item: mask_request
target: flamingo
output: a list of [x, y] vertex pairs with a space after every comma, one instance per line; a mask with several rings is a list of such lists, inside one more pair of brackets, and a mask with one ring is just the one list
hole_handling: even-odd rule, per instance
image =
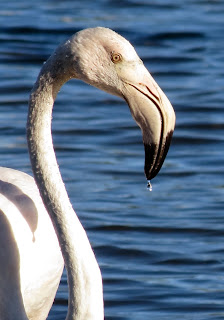
[[145, 151], [145, 174], [148, 180], [154, 178], [159, 171], [167, 154], [175, 124], [175, 113], [168, 99], [147, 70], [131, 44], [124, 38], [115, 32], [107, 28], [97, 27], [80, 31], [59, 46], [43, 66], [31, 93], [30, 97], [27, 124], [27, 141], [34, 178], [22, 172], [7, 168], [0, 168], [0, 244], [0, 314], [1, 320], [38, 320], [46, 319], [52, 304], [61, 276], [64, 260], [67, 271], [69, 291], [68, 310], [66, 320], [104, 320], [102, 278], [100, 270], [86, 233], [70, 203], [58, 166], [53, 147], [51, 129], [52, 110], [57, 94], [64, 83], [73, 78], [79, 79], [102, 90], [126, 100], [132, 115], [141, 129]]

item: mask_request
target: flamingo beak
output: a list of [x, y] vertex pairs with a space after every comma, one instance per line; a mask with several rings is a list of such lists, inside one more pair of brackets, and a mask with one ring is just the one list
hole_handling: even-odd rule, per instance
[[126, 76], [122, 73], [123, 88], [122, 93], [130, 108], [131, 114], [141, 129], [145, 151], [145, 166], [144, 168], [146, 177], [149, 181], [156, 176], [160, 170], [167, 154], [171, 141], [175, 125], [175, 114], [173, 108], [168, 99], [142, 63], [134, 68], [134, 73], [132, 67], [132, 73], [125, 72]]

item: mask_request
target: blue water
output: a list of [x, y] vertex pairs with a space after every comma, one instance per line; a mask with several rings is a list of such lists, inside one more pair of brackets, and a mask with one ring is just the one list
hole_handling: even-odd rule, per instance
[[[0, 166], [8, 166], [31, 173], [25, 138], [25, 126], [29, 93], [41, 66], [59, 43], [77, 31], [86, 27], [103, 26], [112, 28], [131, 41], [147, 67], [169, 98], [175, 108], [177, 120], [173, 141], [162, 170], [153, 181], [153, 192], [147, 192], [143, 169], [144, 159], [141, 132], [131, 117], [125, 102], [73, 79], [63, 87], [56, 101], [53, 124], [55, 149], [66, 186], [73, 204], [87, 232], [101, 268], [104, 282], [105, 320], [130, 320], [213, 320], [224, 319], [224, 118], [224, 2], [220, 0], [153, 0], [92, 1], [88, 0], [46, 1], [1, 1], [0, 20]], [[54, 305], [49, 316], [50, 320], [65, 319], [67, 308], [67, 289], [66, 276], [64, 272]]]

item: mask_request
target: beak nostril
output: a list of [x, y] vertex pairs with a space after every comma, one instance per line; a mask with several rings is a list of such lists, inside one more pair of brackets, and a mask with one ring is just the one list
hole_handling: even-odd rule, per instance
[[152, 96], [159, 102], [161, 101], [160, 98], [161, 97], [152, 92], [152, 89], [151, 91], [147, 85], [146, 87], [147, 89]]

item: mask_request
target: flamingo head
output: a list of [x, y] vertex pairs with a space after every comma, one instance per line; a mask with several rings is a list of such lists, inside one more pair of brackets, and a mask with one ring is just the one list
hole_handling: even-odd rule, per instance
[[175, 124], [175, 114], [172, 106], [168, 99], [145, 67], [132, 45], [124, 38], [110, 29], [98, 27], [83, 30], [77, 33], [73, 36], [57, 49], [57, 55], [66, 56], [65, 69], [65, 73], [69, 72], [69, 78], [77, 78], [100, 89], [124, 99], [128, 104], [133, 117], [141, 129], [145, 151], [145, 175], [149, 181], [156, 176], [162, 166], [169, 148]]

